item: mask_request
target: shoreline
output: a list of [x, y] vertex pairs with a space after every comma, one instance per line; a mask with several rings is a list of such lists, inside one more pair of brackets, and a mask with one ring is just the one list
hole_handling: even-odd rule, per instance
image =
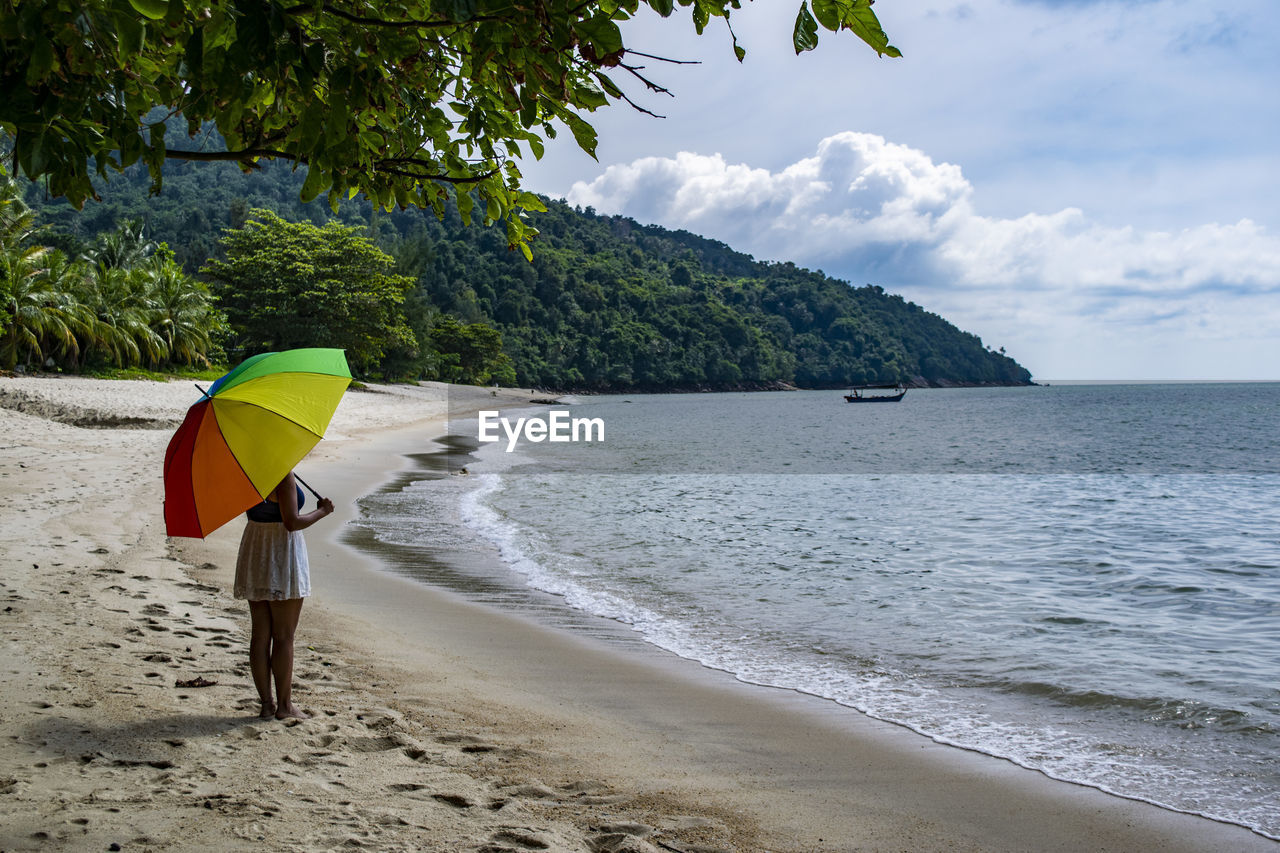
[[[1070, 778], [1000, 752], [950, 739], [900, 719], [882, 715], [802, 687], [754, 679], [749, 675], [681, 652], [652, 637], [624, 619], [604, 616], [568, 603], [562, 595], [537, 586], [501, 557], [493, 545], [478, 576], [475, 571], [455, 572], [434, 568], [425, 572], [404, 571], [403, 567], [416, 563], [449, 564], [455, 559], [447, 550], [383, 543], [371, 533], [349, 543], [373, 555], [389, 570], [402, 571], [424, 584], [442, 586], [467, 600], [501, 610], [513, 607], [518, 614], [551, 631], [565, 631], [601, 642], [620, 655], [657, 656], [658, 660], [673, 659], [681, 661], [675, 668], [676, 677], [699, 681], [698, 670], [781, 697], [792, 695], [828, 708], [820, 712], [837, 719], [845, 713], [901, 729], [939, 746], [971, 753], [1040, 775], [1053, 782], [1093, 790], [1115, 798], [1151, 806], [1170, 813], [1202, 819], [1215, 824], [1243, 829], [1268, 842], [1280, 842], [1280, 836], [1233, 818], [1169, 804], [1151, 796], [1115, 790], [1102, 783]], [[432, 480], [435, 467], [419, 459], [418, 477], [407, 476], [384, 483], [379, 492], [395, 493], [413, 480]], [[470, 534], [489, 543], [477, 530]]]
[[[571, 625], [548, 623], [535, 602], [514, 618], [532, 623], [534, 630], [563, 634], [603, 647], [595, 649], [598, 654], [634, 659], [682, 682], [684, 689], [726, 694], [737, 700], [776, 706], [782, 717], [794, 711], [798, 723], [831, 727], [830, 737], [878, 741], [875, 746], [907, 755], [921, 750], [962, 753], [974, 760], [942, 757], [937, 760], [962, 774], [1019, 787], [1030, 785], [1045, 789], [1035, 795], [1078, 800], [1081, 807], [1097, 810], [1089, 826], [1095, 829], [1107, 811], [1126, 812], [1125, 807], [1106, 808], [1107, 801], [1132, 804], [1139, 813], [1150, 808], [1156, 815], [1124, 815], [1126, 824], [1147, 823], [1156, 833], [1143, 842], [1161, 845], [1161, 849], [1213, 849], [1215, 828], [1202, 837], [1194, 824], [1222, 828], [1229, 835], [1237, 831], [1259, 843], [1259, 849], [1271, 849], [1276, 839], [1238, 823], [1171, 807], [1144, 798], [1112, 792], [1101, 786], [1059, 778], [1004, 757], [932, 737], [908, 725], [876, 717], [821, 696], [794, 689], [748, 681], [728, 672], [679, 655], [645, 641], [626, 624], [570, 608], [560, 597], [525, 586], [524, 590], [531, 598], [552, 599], [557, 607], [574, 616]], [[364, 550], [388, 570], [392, 564], [427, 557], [431, 562], [440, 559], [438, 550], [374, 542], [371, 534], [348, 543]], [[467, 606], [492, 611], [495, 606], [466, 593], [435, 589], [452, 598], [461, 598]], [[406, 483], [413, 479], [401, 469], [396, 477], [388, 476], [379, 489], [397, 491], [397, 480]], [[1253, 849], [1245, 839], [1225, 841], [1234, 849]], [[430, 468], [419, 466], [417, 480], [432, 477]], [[1191, 825], [1178, 828], [1179, 818], [1191, 819]], [[936, 849], [953, 849], [954, 838]], [[598, 623], [609, 636], [597, 636], [601, 629], [586, 623]], [[1040, 783], [1028, 783], [1023, 774], [1034, 776]], [[1007, 848], [983, 846], [979, 849], [1018, 849], [1016, 844]], [[1173, 837], [1159, 837], [1165, 830], [1173, 830]], [[1082, 799], [1069, 791], [1088, 792]], [[430, 583], [430, 579], [410, 581], [416, 584]], [[486, 558], [499, 560], [495, 552]], [[992, 762], [1002, 767], [981, 766]], [[1096, 804], [1087, 799], [1101, 797]]]
[[[5, 529], [6, 659], [1, 706], [7, 740], [0, 741], [0, 847], [10, 850], [134, 842], [154, 848], [246, 849], [266, 838], [277, 850], [363, 845], [377, 849], [756, 850], [1278, 849], [1252, 831], [1058, 781], [999, 759], [949, 746], [812, 696], [754, 686], [655, 648], [640, 654], [498, 610], [397, 575], [342, 540], [356, 500], [408, 471], [409, 453], [433, 451], [439, 420], [343, 425], [300, 468], [324, 464], [323, 491], [339, 496], [337, 517], [307, 532], [316, 595], [304, 610], [298, 638], [299, 700], [317, 716], [298, 724], [256, 721], [252, 687], [243, 661], [248, 609], [228, 595], [240, 525], [231, 523], [207, 539], [166, 544], [151, 468], [169, 436], [166, 430], [86, 429], [0, 409], [0, 505]], [[222, 683], [206, 690], [173, 688], [174, 681], [202, 674]]]

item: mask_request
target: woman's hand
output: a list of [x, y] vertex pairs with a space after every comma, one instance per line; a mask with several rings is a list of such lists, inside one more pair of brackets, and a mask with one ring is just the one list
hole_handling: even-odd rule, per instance
[[330, 498], [318, 498], [317, 509], [299, 516], [295, 476], [290, 472], [275, 490], [276, 498], [279, 504], [285, 529], [291, 532], [305, 529], [334, 511], [334, 504]]

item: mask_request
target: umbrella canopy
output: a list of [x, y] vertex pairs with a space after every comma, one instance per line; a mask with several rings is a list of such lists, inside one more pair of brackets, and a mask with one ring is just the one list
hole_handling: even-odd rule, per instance
[[164, 469], [166, 534], [202, 538], [267, 496], [292, 469], [320, 440], [352, 377], [341, 349], [309, 348], [253, 356], [216, 381], [191, 408], [167, 447]]

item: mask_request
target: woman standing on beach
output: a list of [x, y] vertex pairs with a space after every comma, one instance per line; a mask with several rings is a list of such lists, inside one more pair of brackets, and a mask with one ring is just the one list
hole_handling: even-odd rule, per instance
[[261, 701], [260, 717], [307, 719], [307, 715], [293, 704], [291, 696], [295, 633], [304, 599], [310, 595], [309, 562], [301, 531], [333, 512], [333, 502], [327, 498], [320, 498], [317, 509], [300, 515], [305, 498], [291, 471], [266, 499], [250, 509], [239, 549], [233, 593], [236, 598], [248, 600], [251, 614], [250, 670]]

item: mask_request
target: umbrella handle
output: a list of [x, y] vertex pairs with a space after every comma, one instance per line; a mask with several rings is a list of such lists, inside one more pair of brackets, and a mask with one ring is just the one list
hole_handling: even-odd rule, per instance
[[295, 473], [294, 474], [294, 479], [307, 489], [316, 499], [318, 501], [323, 499], [321, 495], [304, 480]]

